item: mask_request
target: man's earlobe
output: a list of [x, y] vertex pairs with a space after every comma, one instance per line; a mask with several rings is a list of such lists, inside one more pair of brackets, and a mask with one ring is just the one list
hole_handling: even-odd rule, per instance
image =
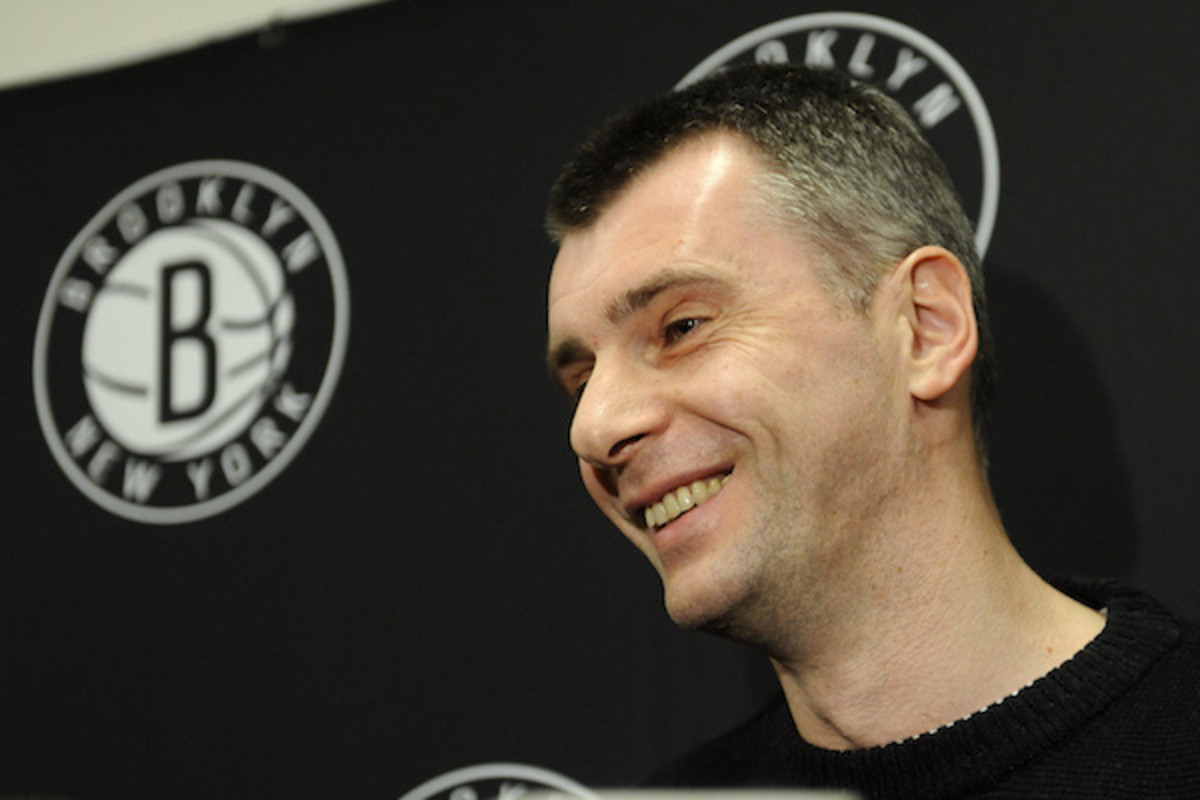
[[907, 282], [909, 300], [906, 311], [912, 333], [909, 361], [909, 390], [913, 397], [925, 401], [932, 401], [948, 393], [968, 372], [977, 352], [978, 336], [971, 284], [965, 268], [956, 256], [941, 247], [927, 246], [914, 251], [898, 266], [899, 273]]

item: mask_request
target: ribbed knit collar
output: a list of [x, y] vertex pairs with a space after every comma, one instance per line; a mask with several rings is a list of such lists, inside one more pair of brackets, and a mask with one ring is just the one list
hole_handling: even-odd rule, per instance
[[1109, 609], [1104, 630], [1074, 657], [1025, 688], [982, 711], [937, 731], [885, 746], [847, 751], [824, 750], [805, 743], [797, 734], [782, 695], [767, 711], [766, 725], [779, 733], [771, 738], [780, 749], [777, 763], [790, 763], [798, 784], [857, 788], [871, 798], [943, 798], [959, 796], [996, 779], [1035, 757], [1121, 696], [1179, 638], [1179, 628], [1169, 613], [1150, 597], [1107, 583], [1086, 584], [1072, 583], [1059, 587], [1092, 607]]

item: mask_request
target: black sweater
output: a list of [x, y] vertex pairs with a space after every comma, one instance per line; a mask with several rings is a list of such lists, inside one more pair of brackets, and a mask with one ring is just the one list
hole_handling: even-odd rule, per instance
[[848, 751], [830, 751], [807, 744], [796, 731], [782, 694], [743, 726], [695, 750], [651, 779], [654, 785], [684, 787], [838, 787], [855, 789], [868, 798], [1092, 798], [1200, 798], [1200, 627], [1179, 624], [1164, 608], [1147, 596], [1106, 584], [1068, 587], [1069, 592], [1092, 607], [1108, 607], [1108, 620], [1101, 634], [1072, 659], [1019, 692], [974, 715], [935, 732], [884, 746]]

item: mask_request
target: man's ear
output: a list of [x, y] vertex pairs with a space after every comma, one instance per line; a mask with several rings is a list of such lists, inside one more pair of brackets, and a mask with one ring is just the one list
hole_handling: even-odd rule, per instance
[[896, 268], [895, 277], [901, 281], [902, 297], [906, 298], [902, 312], [910, 327], [911, 335], [908, 350], [908, 389], [913, 398], [932, 402], [948, 393], [970, 369], [978, 350], [978, 335], [970, 280], [963, 265], [955, 255], [941, 247], [927, 246], [913, 251]]

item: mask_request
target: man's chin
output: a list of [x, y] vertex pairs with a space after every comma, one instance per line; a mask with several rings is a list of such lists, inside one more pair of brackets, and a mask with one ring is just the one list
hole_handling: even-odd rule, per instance
[[713, 591], [708, 587], [709, 591], [688, 593], [668, 588], [664, 593], [664, 604], [669, 617], [678, 626], [686, 629], [700, 631], [730, 638], [737, 638], [739, 609], [742, 604], [741, 599], [727, 594]]
[[752, 588], [739, 581], [731, 581], [723, 585], [711, 577], [702, 584], [690, 587], [694, 591], [684, 591], [687, 586], [679, 581], [665, 584], [664, 601], [667, 612], [672, 621], [680, 627], [710, 634], [771, 652], [773, 643], [771, 632], [778, 620], [773, 618], [770, 604], [760, 603], [761, 595]]

